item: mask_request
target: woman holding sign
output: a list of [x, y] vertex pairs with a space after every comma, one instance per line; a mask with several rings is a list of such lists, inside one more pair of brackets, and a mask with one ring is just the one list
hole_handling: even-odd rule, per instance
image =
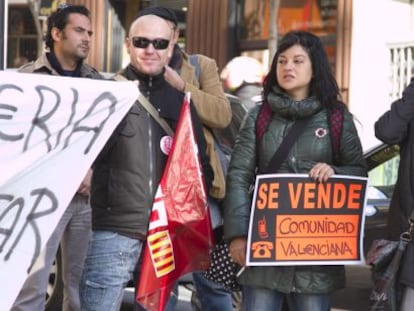
[[[302, 265], [273, 263], [272, 265], [246, 266], [246, 251], [265, 257], [275, 254], [275, 226], [270, 227], [265, 218], [256, 224], [257, 232], [267, 241], [257, 245], [247, 243], [251, 213], [251, 196], [249, 189], [257, 174], [307, 174], [315, 184], [328, 182], [333, 174], [360, 176], [366, 176], [367, 172], [360, 141], [352, 116], [341, 101], [338, 86], [333, 75], [323, 46], [319, 38], [309, 32], [295, 31], [287, 34], [281, 41], [263, 85], [263, 104], [250, 110], [236, 141], [227, 177], [227, 193], [224, 206], [224, 235], [230, 246], [230, 254], [234, 261], [245, 268], [238, 279], [243, 291], [243, 310], [281, 310], [285, 298], [291, 310], [330, 310], [331, 293], [345, 286], [345, 273], [343, 265]], [[278, 194], [275, 188], [272, 194], [269, 189], [267, 208], [278, 209]]]

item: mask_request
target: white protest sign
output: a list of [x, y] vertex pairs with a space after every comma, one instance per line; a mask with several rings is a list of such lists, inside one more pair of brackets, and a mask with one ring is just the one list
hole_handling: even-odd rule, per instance
[[0, 71], [0, 283], [2, 287], [0, 310], [9, 310], [17, 295], [26, 277], [29, 269], [49, 238], [65, 209], [75, 193], [87, 171], [113, 131], [138, 97], [138, 88], [131, 82], [121, 82], [51, 76], [36, 74], [28, 74]]

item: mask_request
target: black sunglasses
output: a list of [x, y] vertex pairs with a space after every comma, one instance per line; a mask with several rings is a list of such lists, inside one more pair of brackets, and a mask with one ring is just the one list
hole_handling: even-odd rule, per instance
[[167, 48], [169, 44], [170, 41], [166, 39], [157, 39], [151, 40], [147, 38], [143, 37], [132, 37], [132, 43], [134, 47], [139, 48], [146, 48], [150, 45], [148, 44], [152, 44], [155, 49], [158, 50], [162, 50]]

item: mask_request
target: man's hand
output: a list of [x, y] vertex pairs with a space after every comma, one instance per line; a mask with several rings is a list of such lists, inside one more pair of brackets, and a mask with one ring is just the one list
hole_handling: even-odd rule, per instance
[[91, 182], [93, 171], [92, 169], [89, 169], [87, 173], [79, 187], [77, 193], [85, 196], [89, 196], [90, 192]]
[[185, 87], [185, 83], [182, 78], [181, 78], [177, 72], [167, 65], [166, 64], [165, 69], [164, 77], [167, 82], [176, 89], [182, 92], [184, 92]]

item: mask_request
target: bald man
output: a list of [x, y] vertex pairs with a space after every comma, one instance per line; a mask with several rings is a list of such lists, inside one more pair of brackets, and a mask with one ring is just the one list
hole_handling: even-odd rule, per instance
[[[95, 162], [91, 193], [92, 225], [93, 230], [80, 286], [81, 310], [96, 310], [103, 311], [119, 310], [122, 302], [123, 290], [131, 279], [146, 238], [150, 213], [154, 196], [166, 162], [168, 153], [163, 142], [171, 139], [159, 124], [138, 101], [131, 109], [111, 137]], [[175, 132], [184, 95], [164, 80], [165, 66], [171, 57], [173, 49], [173, 31], [165, 20], [154, 15], [147, 15], [137, 18], [131, 25], [126, 45], [130, 58], [130, 64], [118, 73], [125, 79], [139, 81], [139, 90], [145, 96]], [[206, 144], [201, 125], [193, 105], [191, 111], [207, 191], [209, 191], [213, 177], [213, 172], [206, 154]]]

